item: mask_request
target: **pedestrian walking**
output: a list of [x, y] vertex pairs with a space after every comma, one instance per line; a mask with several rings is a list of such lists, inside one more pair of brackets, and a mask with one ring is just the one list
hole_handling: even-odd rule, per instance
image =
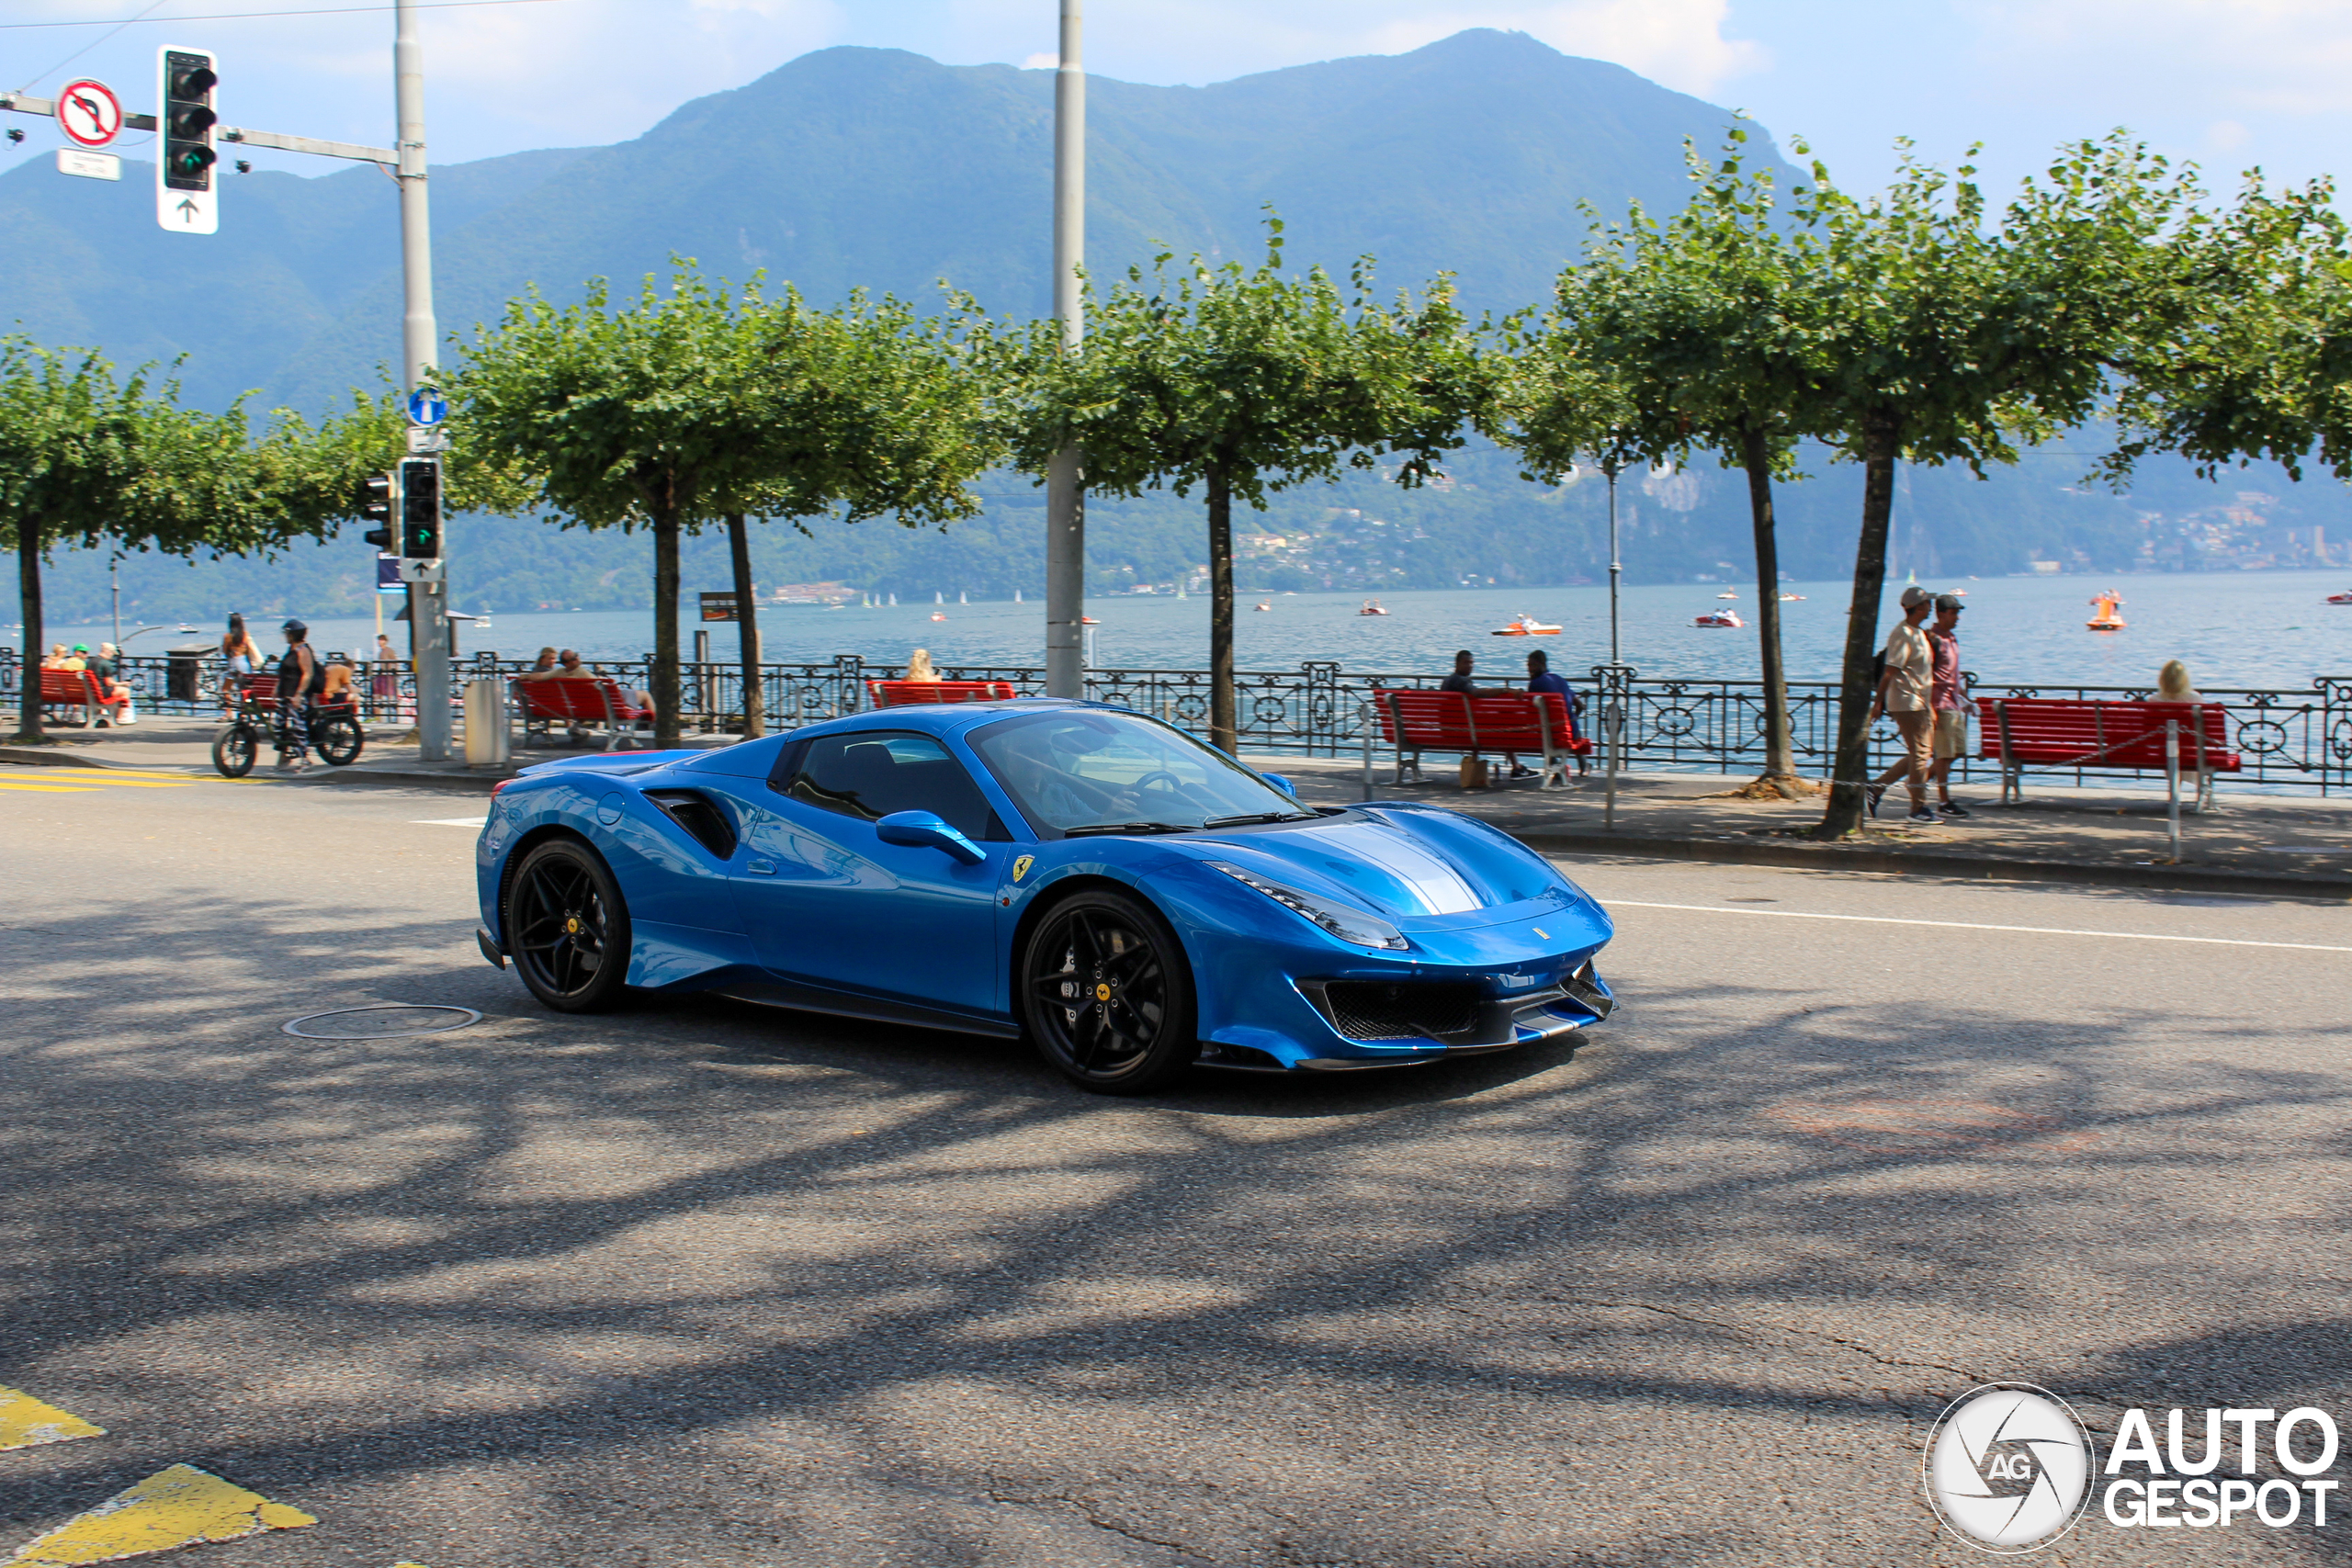
[[241, 613], [232, 612], [228, 616], [227, 628], [220, 646], [225, 671], [220, 687], [223, 711], [235, 709], [239, 703], [243, 676], [261, 671], [264, 656], [248, 631]]
[[299, 619], [288, 619], [282, 628], [288, 646], [277, 661], [277, 675], [278, 769], [298, 773], [308, 769], [308, 729], [311, 700], [323, 685], [323, 673], [317, 657], [307, 642], [307, 626]]
[[1869, 719], [1873, 723], [1883, 714], [1894, 720], [1905, 748], [1905, 756], [1867, 785], [1866, 797], [1871, 815], [1875, 818], [1886, 789], [1896, 778], [1904, 778], [1911, 803], [1910, 823], [1931, 824], [1937, 820], [1928, 805], [1927, 782], [1933, 761], [1932, 649], [1921, 627], [1932, 610], [1935, 595], [1928, 590], [1915, 584], [1905, 588], [1900, 601], [1905, 618], [1892, 631], [1883, 652], [1883, 668]]
[[1965, 806], [1951, 798], [1949, 776], [1956, 760], [1968, 754], [1968, 703], [1962, 683], [1956, 628], [1965, 603], [1957, 595], [1947, 593], [1934, 599], [1934, 617], [1927, 631], [1932, 657], [1931, 707], [1933, 714], [1933, 761], [1929, 776], [1938, 799], [1937, 814], [1946, 819], [1967, 819], [1972, 814]]
[[399, 659], [395, 648], [386, 635], [378, 633], [374, 656], [375, 670], [372, 679], [372, 695], [379, 700], [388, 700], [397, 695]]

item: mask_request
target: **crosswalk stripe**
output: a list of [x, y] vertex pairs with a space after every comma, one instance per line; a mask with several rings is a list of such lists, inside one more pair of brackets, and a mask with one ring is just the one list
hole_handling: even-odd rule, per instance
[[101, 1436], [105, 1429], [16, 1389], [0, 1384], [0, 1451]]
[[273, 1529], [300, 1528], [318, 1523], [312, 1516], [269, 1500], [193, 1466], [176, 1463], [21, 1547], [4, 1562], [10, 1568], [74, 1568], [204, 1543], [236, 1540]]

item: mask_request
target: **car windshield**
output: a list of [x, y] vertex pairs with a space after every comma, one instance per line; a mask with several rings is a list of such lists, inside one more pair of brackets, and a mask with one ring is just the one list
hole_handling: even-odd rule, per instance
[[1041, 834], [1180, 831], [1213, 825], [1280, 820], [1315, 815], [1249, 771], [1176, 728], [1140, 716], [1092, 710], [1060, 710], [1004, 720], [974, 732], [969, 743]]

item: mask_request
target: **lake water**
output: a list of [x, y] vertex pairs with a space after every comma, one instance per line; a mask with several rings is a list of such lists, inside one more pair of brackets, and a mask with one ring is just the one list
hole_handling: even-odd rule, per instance
[[[2328, 605], [2325, 595], [2352, 588], [2352, 571], [2154, 575], [2116, 578], [2129, 629], [2111, 635], [2087, 632], [2088, 597], [2107, 581], [2087, 577], [2000, 578], [1929, 585], [1967, 591], [1961, 632], [1966, 665], [1988, 681], [2104, 685], [2151, 684], [2165, 659], [2182, 658], [2200, 687], [2307, 687], [2314, 674], [2352, 675], [2352, 605]], [[1470, 648], [1482, 675], [1498, 682], [1521, 671], [1529, 648], [1546, 648], [1555, 667], [1575, 678], [1609, 656], [1609, 591], [1597, 586], [1385, 593], [1385, 617], [1360, 616], [1361, 594], [1242, 595], [1237, 609], [1237, 664], [1243, 670], [1289, 670], [1308, 660], [1335, 660], [1351, 671], [1442, 671], [1455, 649]], [[765, 656], [775, 662], [824, 661], [847, 652], [894, 665], [922, 646], [939, 665], [1042, 663], [1043, 604], [1034, 602], [763, 612]], [[1646, 676], [1755, 676], [1756, 632], [1696, 628], [1692, 619], [1725, 602], [1753, 623], [1754, 585], [1735, 586], [1733, 602], [1703, 585], [1627, 588], [1620, 601], [1623, 655]], [[1099, 665], [1198, 669], [1206, 665], [1207, 600], [1113, 595], [1093, 599]], [[488, 631], [461, 627], [459, 649], [527, 658], [544, 645], [576, 648], [588, 658], [631, 659], [650, 650], [650, 612], [497, 615]], [[1804, 599], [1783, 604], [1786, 664], [1792, 679], [1834, 678], [1841, 651], [1849, 583], [1784, 583]], [[356, 651], [373, 646], [371, 621], [328, 619], [313, 623], [314, 647]], [[1562, 635], [1532, 639], [1487, 635], [1521, 612], [1563, 626]], [[715, 659], [735, 657], [733, 626], [683, 622], [689, 655], [694, 630], [708, 629]], [[148, 653], [197, 638], [162, 631], [139, 638], [131, 651]], [[51, 640], [91, 642], [109, 634], [101, 626], [56, 626]], [[1901, 584], [1891, 584], [1880, 627], [1892, 624]], [[270, 646], [275, 634], [256, 625], [256, 637]]]

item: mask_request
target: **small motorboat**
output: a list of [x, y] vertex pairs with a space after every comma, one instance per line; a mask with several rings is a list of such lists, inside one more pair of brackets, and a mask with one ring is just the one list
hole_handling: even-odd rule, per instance
[[1783, 603], [1793, 602], [1802, 602], [1805, 599], [1804, 595], [1790, 592], [1784, 592], [1780, 595], [1780, 601]]
[[929, 617], [932, 622], [945, 622], [947, 618], [944, 612], [934, 611]]
[[1510, 637], [1559, 635], [1562, 629], [1561, 625], [1543, 623], [1523, 613], [1512, 621], [1493, 631], [1490, 635]]
[[2327, 596], [2324, 602], [2333, 604], [2352, 605], [2352, 590]]
[[1725, 591], [1715, 595], [1720, 600], [1736, 600], [1738, 596], [1735, 591]]
[[1255, 611], [1261, 612], [1271, 611], [1271, 601], [1257, 603], [1253, 607]]
[[2109, 632], [2125, 629], [2127, 623], [2118, 611], [2122, 600], [2114, 590], [2104, 590], [2088, 602], [2097, 612], [2086, 624], [2086, 628], [2095, 631]]
[[1090, 615], [1082, 615], [1080, 624], [1084, 626], [1095, 626], [1101, 624], [1098, 619]]
[[1746, 624], [1733, 609], [1725, 608], [1704, 613], [1695, 617], [1694, 625], [1699, 627], [1738, 629], [1744, 627]]
[[1380, 604], [1377, 599], [1365, 601], [1358, 613], [1361, 616], [1385, 616], [1390, 614]]

